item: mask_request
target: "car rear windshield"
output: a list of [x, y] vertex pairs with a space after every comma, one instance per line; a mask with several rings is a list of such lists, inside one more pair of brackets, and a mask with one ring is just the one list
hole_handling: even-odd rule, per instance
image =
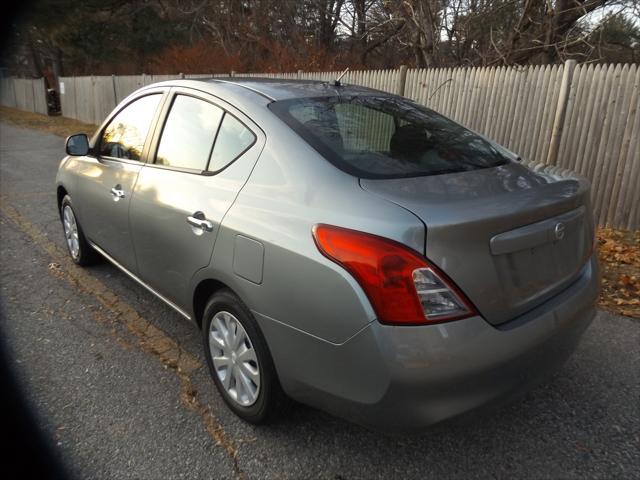
[[366, 178], [393, 178], [432, 175], [467, 171], [497, 166], [507, 162], [507, 157], [485, 139], [435, 112], [406, 99], [395, 96], [355, 95], [292, 99], [273, 102], [269, 106], [271, 110], [327, 159], [343, 170], [356, 176]]

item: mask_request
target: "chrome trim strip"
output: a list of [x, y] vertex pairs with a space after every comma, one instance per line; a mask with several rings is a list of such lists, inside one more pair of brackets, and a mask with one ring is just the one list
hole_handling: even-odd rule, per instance
[[188, 320], [192, 318], [184, 311], [172, 302], [160, 294], [123, 266], [107, 253], [93, 242], [89, 241], [89, 244], [97, 251], [114, 265], [136, 282], [171, 307]]

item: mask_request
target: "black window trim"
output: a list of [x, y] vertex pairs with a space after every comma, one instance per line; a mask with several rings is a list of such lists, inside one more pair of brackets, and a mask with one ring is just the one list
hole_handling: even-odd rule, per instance
[[[223, 109], [224, 113], [221, 119], [207, 163], [206, 170], [203, 174], [208, 176], [212, 176], [216, 175], [221, 172], [227, 168], [248, 151], [256, 144], [258, 138], [254, 131], [250, 128], [241, 120], [236, 116], [229, 112]], [[213, 171], [209, 170], [209, 166], [211, 161], [211, 157], [213, 153], [222, 125], [227, 115], [229, 115], [239, 122], [243, 126], [251, 133], [253, 137], [253, 141], [244, 149], [223, 167], [220, 169]]]
[[[214, 176], [226, 169], [255, 145], [257, 141], [257, 136], [254, 131], [235, 115], [216, 102], [197, 94], [182, 90], [173, 90], [172, 88], [162, 110], [161, 117], [157, 121], [157, 125], [158, 133], [153, 135], [153, 140], [148, 154], [149, 160], [144, 166], [155, 168], [202, 176]], [[215, 133], [214, 139], [211, 147], [205, 170], [193, 169], [168, 165], [161, 165], [156, 163], [159, 148], [163, 133], [175, 100], [179, 95], [184, 96], [188, 96], [208, 103], [218, 108], [222, 111], [222, 115]], [[227, 114], [231, 115], [250, 131], [254, 138], [253, 142], [231, 161], [222, 168], [216, 171], [209, 171], [208, 169], [213, 151], [224, 119]]]

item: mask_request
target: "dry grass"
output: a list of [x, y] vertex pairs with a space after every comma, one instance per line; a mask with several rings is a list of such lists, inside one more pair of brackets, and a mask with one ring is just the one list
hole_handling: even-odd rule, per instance
[[64, 137], [77, 133], [84, 133], [91, 137], [97, 128], [96, 125], [89, 124], [60, 116], [48, 116], [35, 113], [27, 112], [3, 106], [0, 106], [0, 120], [20, 127], [36, 129]]
[[[610, 229], [598, 229], [599, 254], [602, 270], [602, 289], [599, 301], [599, 306], [616, 313], [640, 319], [640, 232], [632, 232]], [[0, 106], [0, 121], [5, 121], [17, 126], [36, 129], [64, 137], [68, 136], [74, 133], [84, 133], [91, 136], [98, 126], [59, 116], [46, 116], [38, 114]]]

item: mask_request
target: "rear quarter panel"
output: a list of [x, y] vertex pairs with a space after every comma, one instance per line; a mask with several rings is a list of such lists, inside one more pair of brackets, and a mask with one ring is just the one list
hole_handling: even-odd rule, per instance
[[[375, 315], [366, 296], [355, 280], [343, 269], [319, 253], [312, 236], [312, 227], [318, 223], [326, 223], [380, 235], [400, 242], [422, 253], [424, 246], [424, 224], [405, 209], [360, 189], [358, 179], [342, 172], [330, 164], [265, 108], [266, 116], [259, 124], [267, 134], [267, 143], [248, 181], [224, 219], [214, 250], [211, 265], [194, 278], [195, 285], [202, 279], [213, 278], [226, 284], [238, 294], [251, 310], [272, 321], [335, 344], [345, 341], [374, 319]], [[261, 284], [248, 280], [234, 272], [234, 257], [238, 234], [263, 244], [263, 266]]]

